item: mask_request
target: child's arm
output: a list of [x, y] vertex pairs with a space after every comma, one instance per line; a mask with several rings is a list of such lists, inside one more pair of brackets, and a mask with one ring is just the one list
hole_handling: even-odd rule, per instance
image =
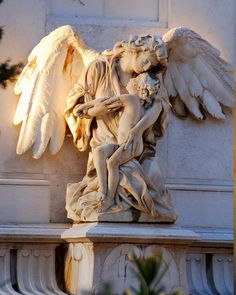
[[143, 116], [139, 121], [134, 128], [138, 130], [139, 130], [139, 132], [143, 134], [146, 129], [147, 129], [155, 123], [159, 116], [162, 110], [162, 104], [160, 100], [154, 100], [153, 104], [146, 110]]
[[129, 94], [124, 94], [119, 97], [121, 104], [124, 107], [129, 106], [133, 106], [135, 109], [135, 107], [138, 101], [139, 104], [141, 104], [141, 98], [135, 95]]

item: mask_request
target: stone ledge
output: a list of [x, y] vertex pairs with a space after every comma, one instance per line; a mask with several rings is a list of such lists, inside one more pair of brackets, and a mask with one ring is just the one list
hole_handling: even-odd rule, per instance
[[97, 17], [82, 17], [84, 16], [77, 17], [55, 16], [49, 16], [48, 18], [48, 22], [55, 25], [69, 24], [72, 25], [92, 25], [108, 27], [111, 26], [120, 28], [127, 27], [137, 27], [152, 28], [165, 29], [166, 31], [167, 26], [167, 22], [165, 21], [157, 22], [159, 21], [138, 20], [119, 19], [117, 19]]
[[70, 242], [84, 242], [88, 241], [97, 242], [115, 242], [140, 243], [149, 243], [172, 244], [181, 244], [188, 245], [197, 241], [202, 237], [189, 229], [184, 229], [178, 226], [174, 225], [152, 224], [144, 224], [104, 223], [92, 223], [88, 224], [74, 224], [71, 228], [66, 230], [62, 233], [62, 237], [65, 241]]
[[50, 182], [48, 180], [40, 179], [32, 179], [8, 178], [0, 178], [0, 185], [9, 185], [26, 186], [50, 186]]
[[192, 183], [194, 184], [188, 183], [190, 184], [169, 183], [166, 183], [166, 187], [170, 190], [183, 191], [196, 191], [215, 192], [233, 192], [233, 185], [228, 185], [210, 184], [198, 184]]
[[177, 225], [157, 224], [144, 224], [112, 223], [84, 223], [72, 225], [68, 224], [54, 224], [8, 224], [0, 225], [0, 243], [61, 243], [83, 241], [111, 242], [120, 241], [148, 243], [153, 242], [157, 242], [163, 244], [184, 244], [191, 245], [191, 247], [227, 247], [231, 248], [233, 245], [233, 230], [228, 229], [208, 228], [185, 228]]
[[200, 235], [201, 239], [200, 240], [196, 242], [196, 246], [207, 247], [228, 247], [232, 248], [233, 247], [234, 237], [233, 229], [229, 229], [207, 228], [191, 228], [195, 233]]
[[0, 225], [0, 243], [33, 243], [61, 243], [65, 242], [61, 239], [61, 234], [71, 226], [68, 224], [16, 224], [18, 225], [12, 224], [8, 224], [6, 225]]

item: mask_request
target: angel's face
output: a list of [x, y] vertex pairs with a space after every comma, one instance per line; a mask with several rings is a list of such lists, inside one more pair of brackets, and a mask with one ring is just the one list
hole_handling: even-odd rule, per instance
[[144, 52], [140, 52], [135, 55], [133, 55], [133, 57], [131, 61], [132, 63], [131, 65], [135, 73], [139, 74], [145, 72], [158, 65], [158, 61], [156, 56], [154, 52], [146, 51], [142, 51]]

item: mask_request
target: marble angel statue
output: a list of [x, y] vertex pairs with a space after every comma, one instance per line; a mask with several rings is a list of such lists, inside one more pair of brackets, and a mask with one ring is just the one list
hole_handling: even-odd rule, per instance
[[[145, 112], [147, 108], [155, 107], [155, 115], [158, 116], [162, 110], [161, 103], [154, 100], [159, 98], [160, 79], [154, 75], [152, 76], [148, 73], [142, 73], [135, 78], [131, 78], [126, 87], [129, 93], [130, 94], [123, 94], [112, 99], [113, 103], [112, 106], [120, 109], [119, 123], [117, 127], [117, 143], [105, 143], [94, 150], [93, 155], [93, 162], [97, 172], [99, 191], [98, 199], [103, 202], [102, 206], [98, 209], [98, 212], [102, 212], [112, 206], [119, 181], [119, 167], [133, 158], [136, 158], [142, 154], [143, 150], [143, 140], [138, 144], [136, 149], [130, 144], [128, 139], [131, 131], [134, 127], [139, 128], [137, 124], [142, 122], [141, 118], [145, 117]], [[77, 105], [74, 109], [73, 114], [76, 116], [84, 117], [88, 113], [88, 109], [94, 108], [94, 100]], [[100, 100], [105, 100], [102, 97]], [[97, 103], [99, 99], [95, 101]]]
[[87, 221], [142, 221], [175, 222], [177, 215], [172, 204], [170, 195], [164, 184], [155, 155], [157, 139], [164, 134], [167, 127], [170, 110], [180, 116], [192, 115], [196, 120], [203, 120], [207, 114], [217, 119], [225, 119], [222, 107], [233, 107], [233, 79], [231, 75], [232, 68], [221, 58], [218, 50], [190, 29], [182, 27], [172, 29], [163, 36], [133, 36], [127, 41], [118, 42], [112, 49], [100, 53], [87, 47], [80, 36], [76, 34], [70, 26], [63, 26], [50, 33], [32, 50], [27, 63], [15, 87], [15, 92], [20, 98], [14, 118], [14, 124], [22, 124], [16, 152], [22, 154], [32, 147], [33, 158], [39, 159], [48, 147], [51, 154], [58, 153], [63, 143], [67, 124], [68, 125], [77, 149], [83, 151], [90, 148], [86, 174], [80, 183], [68, 184], [66, 202], [67, 216], [76, 222]]

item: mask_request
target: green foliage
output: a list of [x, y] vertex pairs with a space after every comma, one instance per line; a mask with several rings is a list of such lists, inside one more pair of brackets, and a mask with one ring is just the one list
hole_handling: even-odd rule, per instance
[[[9, 81], [10, 82], [15, 81], [15, 77], [19, 74], [22, 68], [22, 63], [19, 63], [14, 65], [10, 65], [10, 61], [9, 59], [2, 63], [0, 63], [0, 85], [2, 88], [6, 88]], [[0, 40], [2, 39], [3, 33], [3, 27], [0, 27]], [[0, 0], [0, 5], [3, 1], [4, 0]]]
[[8, 83], [8, 82], [12, 82], [15, 81], [16, 77], [16, 75], [20, 73], [22, 67], [22, 63], [21, 63], [14, 65], [10, 65], [10, 60], [6, 60], [5, 62], [0, 64], [0, 84], [2, 88], [6, 88]]
[[135, 275], [139, 282], [139, 287], [140, 288], [136, 289], [132, 287], [131, 290], [125, 290], [124, 295], [168, 295], [177, 295], [181, 293], [177, 292], [171, 292], [165, 293], [166, 287], [162, 286], [161, 281], [163, 277], [167, 271], [169, 266], [165, 263], [161, 254], [158, 256], [151, 256], [145, 259], [143, 258], [138, 258], [134, 256], [133, 260], [136, 267], [134, 271]]
[[111, 283], [104, 283], [102, 289], [101, 293], [98, 295], [114, 295], [114, 294], [113, 290], [112, 285]]
[[[137, 258], [134, 254], [132, 258], [134, 266], [133, 270], [136, 277], [139, 283], [139, 285], [137, 289], [133, 287], [124, 291], [123, 295], [181, 295], [180, 291], [170, 291], [166, 293], [165, 286], [162, 286], [161, 281], [163, 277], [167, 271], [169, 266], [165, 262], [161, 254], [158, 256], [151, 256], [147, 258]], [[112, 289], [110, 284], [104, 284], [103, 289], [101, 295], [114, 295], [115, 293]]]

